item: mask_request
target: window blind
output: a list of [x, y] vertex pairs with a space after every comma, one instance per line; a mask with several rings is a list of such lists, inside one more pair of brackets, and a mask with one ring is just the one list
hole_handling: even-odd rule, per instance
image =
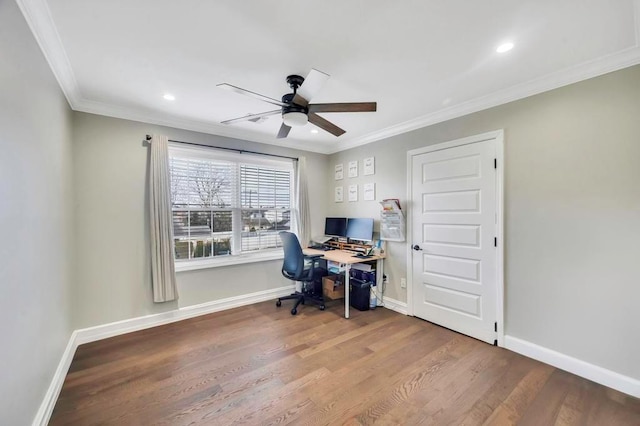
[[188, 158], [170, 157], [170, 169], [172, 194], [172, 206], [177, 207], [206, 208], [230, 208], [237, 207], [236, 187], [237, 165], [227, 161], [201, 160]]
[[232, 156], [226, 153], [218, 158], [212, 150], [202, 149], [170, 149], [170, 171], [176, 261], [253, 252], [280, 247], [279, 231], [291, 229], [292, 207], [293, 168], [290, 162], [271, 160], [254, 164], [246, 161], [246, 155]]

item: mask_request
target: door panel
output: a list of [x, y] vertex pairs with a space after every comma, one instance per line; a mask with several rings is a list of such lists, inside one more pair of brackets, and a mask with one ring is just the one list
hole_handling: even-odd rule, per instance
[[480, 208], [480, 192], [475, 190], [473, 191], [442, 192], [441, 193], [423, 194], [423, 213], [427, 213], [436, 212], [440, 213], [453, 212], [478, 212]]
[[447, 159], [427, 162], [423, 164], [423, 182], [442, 180], [449, 179], [475, 177], [479, 176], [479, 168], [477, 154], [465, 157], [461, 157], [454, 159]]
[[413, 311], [416, 316], [491, 343], [497, 338], [493, 328], [496, 320], [497, 279], [494, 240], [496, 233], [496, 175], [494, 164], [496, 148], [494, 139], [412, 156], [412, 245], [418, 245], [422, 250], [414, 250], [412, 259], [413, 277]]
[[479, 281], [479, 270], [480, 262], [476, 260], [436, 255], [429, 255], [425, 255], [423, 260], [424, 268], [424, 273], [429, 274], [436, 274], [453, 277], [454, 278], [462, 278], [471, 281]]
[[425, 285], [426, 302], [474, 316], [479, 317], [480, 315], [480, 298], [479, 296], [466, 293], [429, 285]]
[[461, 246], [478, 247], [479, 245], [480, 227], [476, 225], [457, 225], [449, 224], [445, 225], [439, 224], [423, 224], [423, 241], [435, 244], [447, 244]]

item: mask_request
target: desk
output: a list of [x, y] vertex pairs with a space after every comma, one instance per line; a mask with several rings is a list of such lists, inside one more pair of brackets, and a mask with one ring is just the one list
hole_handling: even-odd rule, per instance
[[307, 255], [322, 255], [323, 259], [339, 263], [341, 267], [344, 267], [345, 273], [345, 318], [349, 318], [349, 290], [350, 270], [352, 264], [366, 262], [376, 260], [376, 285], [380, 287], [383, 275], [383, 263], [384, 255], [376, 255], [366, 258], [355, 257], [355, 253], [342, 250], [333, 250], [325, 251], [308, 248], [306, 248], [302, 251]]

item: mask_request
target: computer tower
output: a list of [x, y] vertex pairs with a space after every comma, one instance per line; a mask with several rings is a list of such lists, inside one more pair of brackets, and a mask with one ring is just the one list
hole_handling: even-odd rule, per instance
[[371, 283], [366, 281], [361, 280], [356, 278], [350, 278], [349, 282], [350, 286], [350, 295], [350, 306], [356, 309], [361, 311], [365, 311], [370, 309], [370, 287]]

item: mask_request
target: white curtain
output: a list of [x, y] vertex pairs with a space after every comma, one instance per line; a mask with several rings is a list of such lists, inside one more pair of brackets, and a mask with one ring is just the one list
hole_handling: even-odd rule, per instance
[[166, 302], [178, 299], [176, 282], [173, 249], [172, 209], [171, 205], [168, 145], [168, 137], [155, 135], [151, 139], [151, 150], [149, 175], [150, 229], [152, 281], [154, 302]]
[[311, 238], [311, 225], [308, 190], [306, 157], [299, 157], [297, 163], [296, 190], [297, 188], [296, 203], [298, 236], [302, 247], [306, 247], [309, 245]]

